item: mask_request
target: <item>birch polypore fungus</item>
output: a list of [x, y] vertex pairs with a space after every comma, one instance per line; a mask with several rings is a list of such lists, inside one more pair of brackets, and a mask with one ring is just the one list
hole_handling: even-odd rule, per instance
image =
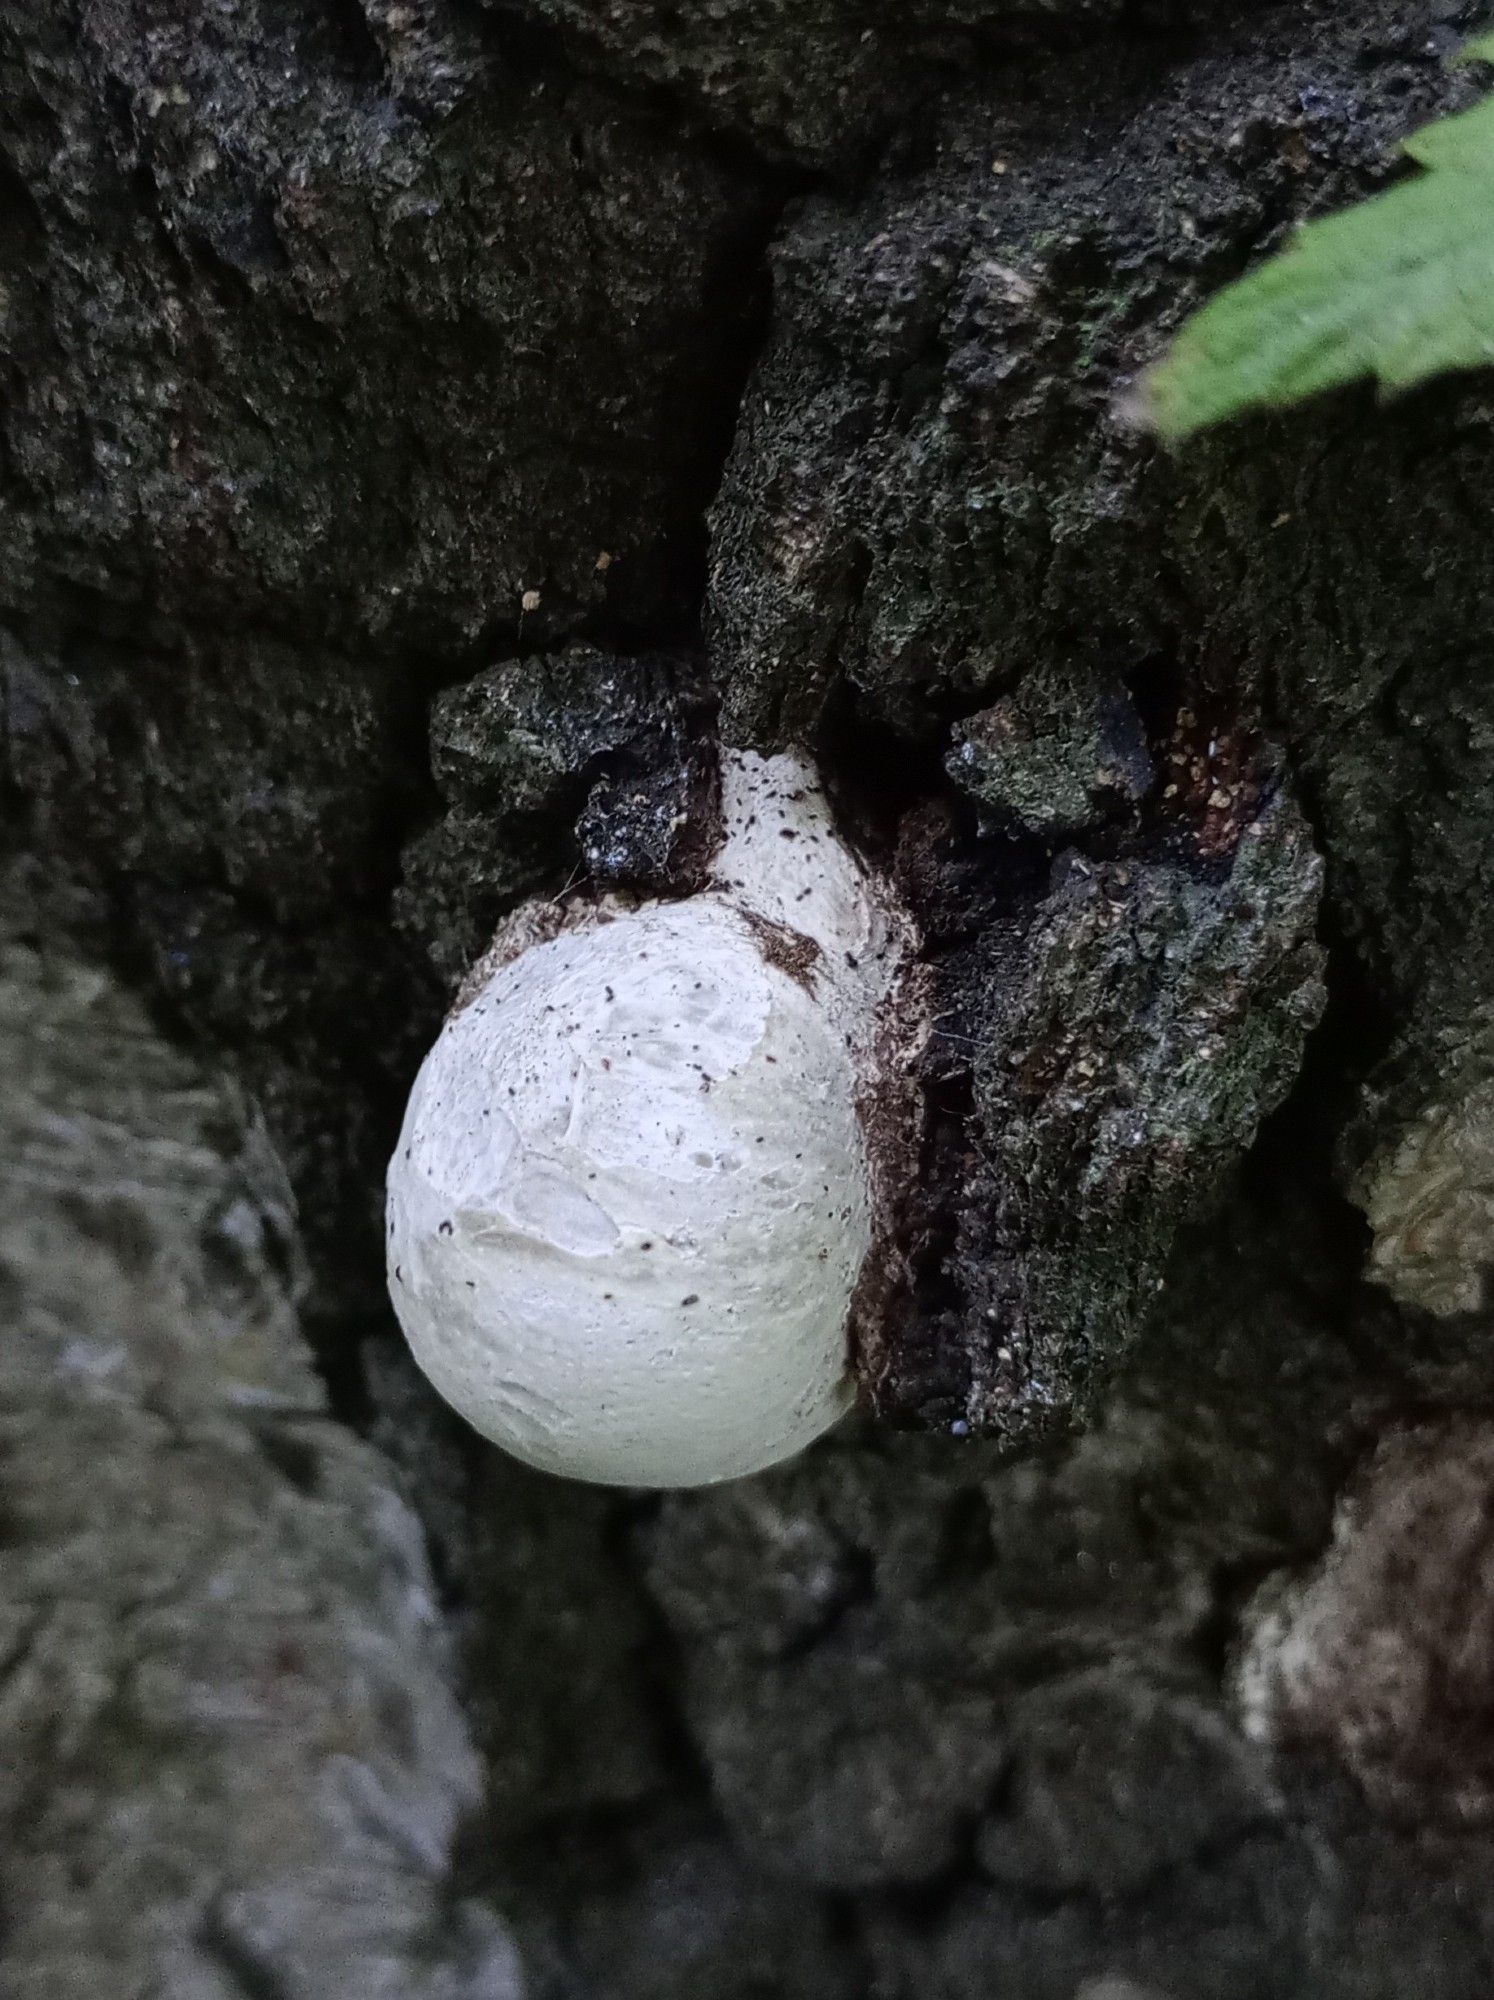
[[751, 1473], [789, 1456], [834, 1424], [853, 1400], [850, 1344], [857, 1303], [876, 1291], [891, 1239], [888, 1125], [908, 1098], [910, 921], [835, 832], [824, 796], [798, 759], [727, 752], [722, 770], [722, 844], [705, 889], [684, 899], [526, 907], [500, 931], [419, 1072], [389, 1175], [387, 1248], [391, 1296], [416, 1359], [439, 1391], [478, 1431], [534, 1466], [579, 1479], [644, 1487], [699, 1485]]

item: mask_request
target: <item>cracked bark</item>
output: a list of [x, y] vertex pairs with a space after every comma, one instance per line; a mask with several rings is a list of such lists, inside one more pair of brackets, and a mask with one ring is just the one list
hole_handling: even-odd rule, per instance
[[[696, 1995], [1477, 1997], [1494, 1987], [1486, 1786], [1487, 1336], [1493, 757], [1487, 384], [1471, 377], [1379, 411], [1353, 395], [1167, 459], [1113, 420], [1118, 398], [1185, 308], [1308, 214], [1384, 180], [1397, 136], [1475, 87], [1443, 66], [1469, 22], [1449, 0], [1262, 6], [803, 1], [678, 11], [644, 0], [226, 0], [190, 22], [167, 0], [0, 1], [0, 772], [5, 824], [3, 1355], [4, 1977], [26, 1991], [496, 1996]], [[705, 673], [734, 739], [813, 739], [847, 813], [917, 881], [946, 982], [923, 1285], [903, 1330], [914, 1414], [973, 1434], [906, 1437], [864, 1422], [761, 1481], [663, 1502], [568, 1491], [496, 1462], [437, 1410], [394, 1344], [377, 1262], [380, 1180], [400, 1101], [447, 996], [505, 907], [610, 851], [648, 875]], [[1283, 799], [1292, 856], [1244, 916], [1227, 902], [1240, 780]], [[1048, 1445], [1014, 1454], [992, 1368], [1015, 1326], [1058, 1384]], [[1131, 900], [1120, 946], [1094, 942], [1086, 882]], [[1190, 1028], [1224, 968], [1246, 998], [1214, 1033]], [[1143, 1145], [1121, 1145], [1116, 1107], [1146, 1114]]]

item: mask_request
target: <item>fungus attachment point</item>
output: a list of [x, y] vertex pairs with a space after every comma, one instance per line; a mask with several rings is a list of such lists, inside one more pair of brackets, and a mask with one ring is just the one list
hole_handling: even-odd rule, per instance
[[723, 843], [708, 887], [685, 900], [579, 905], [560, 917], [533, 905], [508, 922], [419, 1072], [389, 1174], [387, 1246], [393, 1302], [416, 1359], [439, 1391], [478, 1431], [532, 1465], [575, 1478], [640, 1487], [691, 1486], [743, 1476], [788, 1457], [833, 1425], [853, 1400], [848, 1336], [852, 1301], [880, 1231], [865, 1125], [884, 1014], [912, 939], [911, 927], [837, 834], [819, 787], [797, 759], [727, 752], [722, 766]]

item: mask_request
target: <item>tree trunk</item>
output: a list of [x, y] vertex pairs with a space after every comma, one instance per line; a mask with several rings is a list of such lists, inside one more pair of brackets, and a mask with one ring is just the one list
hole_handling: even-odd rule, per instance
[[[302, 2000], [810, 2000], [1365, 2000], [1494, 1992], [1494, 1381], [1488, 1277], [1494, 1262], [1494, 397], [1476, 374], [1380, 406], [1356, 391], [1168, 453], [1134, 426], [1134, 385], [1186, 311], [1313, 215], [1385, 183], [1407, 131], [1478, 93], [1451, 57], [1477, 11], [1454, 0], [1311, 0], [1239, 10], [1193, 0], [140, 0], [0, 1], [0, 1177], [0, 1660], [0, 1985], [23, 1995]], [[759, 1479], [660, 1498], [542, 1480], [467, 1436], [407, 1360], [383, 1290], [382, 1175], [412, 1076], [462, 978], [523, 896], [677, 887], [666, 850], [711, 739], [814, 755], [846, 824], [917, 909], [935, 1014], [898, 1294], [860, 1354], [864, 1407], [821, 1447]]]

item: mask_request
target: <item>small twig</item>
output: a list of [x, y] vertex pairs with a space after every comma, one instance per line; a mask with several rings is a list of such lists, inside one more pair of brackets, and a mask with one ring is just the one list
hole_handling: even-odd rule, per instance
[[568, 894], [584, 871], [584, 861], [578, 860], [574, 867], [570, 876], [561, 889], [549, 900], [552, 906], [560, 903]]

